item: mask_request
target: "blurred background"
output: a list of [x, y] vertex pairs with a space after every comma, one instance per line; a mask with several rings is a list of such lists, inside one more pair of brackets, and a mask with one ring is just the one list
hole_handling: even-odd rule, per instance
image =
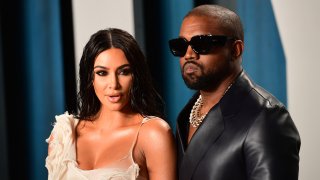
[[245, 0], [163, 0], [159, 1], [137, 0], [119, 0], [115, 1], [99, 0], [86, 1], [82, 0], [1, 0], [0, 5], [0, 180], [23, 179], [40, 180], [47, 179], [47, 171], [44, 166], [47, 153], [47, 144], [44, 140], [49, 136], [55, 116], [66, 111], [72, 112], [76, 110], [77, 75], [78, 65], [84, 45], [92, 34], [101, 29], [115, 27], [123, 29], [134, 35], [146, 56], [157, 88], [165, 100], [167, 112], [167, 119], [174, 131], [176, 117], [193, 92], [186, 88], [180, 74], [178, 59], [171, 55], [168, 48], [168, 40], [177, 37], [179, 33], [180, 24], [185, 14], [194, 7], [203, 4], [218, 4], [229, 8], [238, 13], [242, 20], [245, 32], [245, 51], [243, 57], [243, 66], [251, 77], [259, 84], [272, 93], [287, 106], [296, 125], [301, 135], [302, 143], [300, 154], [300, 180], [316, 180], [320, 178], [318, 163], [320, 159], [320, 141], [316, 139], [320, 137], [320, 125], [318, 112], [320, 99], [319, 69], [320, 65], [318, 54], [320, 50], [320, 16], [318, 12], [320, 1], [314, 0], [299, 1], [295, 0], [261, 0], [257, 1]]

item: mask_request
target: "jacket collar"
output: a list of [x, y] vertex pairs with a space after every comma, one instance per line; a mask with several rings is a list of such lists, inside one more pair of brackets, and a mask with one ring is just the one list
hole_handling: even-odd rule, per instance
[[243, 101], [249, 93], [254, 87], [255, 86], [254, 84], [247, 74], [243, 71], [242, 71], [236, 79], [230, 88], [222, 98], [219, 103], [218, 103], [221, 109], [223, 116], [231, 116], [237, 113], [242, 105]]
[[[183, 180], [191, 179], [193, 173], [202, 157], [206, 153], [209, 148], [219, 137], [222, 133], [224, 129], [224, 118], [229, 118], [236, 114], [242, 105], [243, 99], [247, 96], [249, 92], [254, 86], [252, 82], [245, 72], [243, 70], [236, 79], [230, 88], [223, 97], [218, 104], [217, 104], [211, 109], [206, 117], [193, 136], [191, 140], [189, 145], [187, 145], [187, 141], [189, 125], [189, 115], [192, 107], [199, 95], [199, 91], [194, 95], [179, 115], [178, 119], [177, 128], [177, 136], [181, 140], [177, 142], [182, 144], [180, 144], [181, 151], [183, 155], [181, 160], [180, 170], [184, 170], [183, 172], [179, 172], [180, 179], [185, 179]], [[189, 171], [184, 171], [187, 169]]]

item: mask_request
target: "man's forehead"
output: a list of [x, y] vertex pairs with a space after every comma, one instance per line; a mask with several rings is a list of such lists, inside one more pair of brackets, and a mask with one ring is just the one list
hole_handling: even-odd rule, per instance
[[187, 36], [201, 35], [206, 34], [215, 34], [220, 33], [219, 28], [220, 30], [219, 26], [218, 21], [213, 19], [209, 19], [205, 17], [201, 17], [195, 16], [197, 17], [190, 16], [192, 17], [187, 17], [183, 22], [180, 29], [180, 36], [188, 38]]

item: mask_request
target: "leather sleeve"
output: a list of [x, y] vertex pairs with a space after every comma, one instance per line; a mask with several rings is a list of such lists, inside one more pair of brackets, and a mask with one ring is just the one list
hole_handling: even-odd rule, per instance
[[245, 141], [243, 150], [245, 155], [245, 161], [247, 168], [247, 175], [249, 180], [298, 180], [299, 162], [300, 138], [297, 130], [287, 110], [283, 107], [277, 105], [275, 106], [270, 106], [262, 111], [250, 128]]

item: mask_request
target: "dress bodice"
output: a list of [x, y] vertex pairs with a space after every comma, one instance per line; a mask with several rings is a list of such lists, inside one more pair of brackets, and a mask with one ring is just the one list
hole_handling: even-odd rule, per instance
[[74, 116], [69, 114], [67, 113], [57, 116], [56, 117], [56, 121], [52, 130], [51, 134], [53, 137], [49, 142], [49, 138], [46, 140], [49, 144], [50, 148], [50, 152], [46, 159], [46, 167], [48, 171], [48, 179], [51, 180], [65, 180], [63, 179], [70, 180], [129, 180], [142, 179], [139, 176], [139, 165], [133, 161], [133, 149], [136, 143], [139, 134], [140, 128], [142, 124], [155, 117], [151, 116], [145, 117], [142, 122], [137, 133], [131, 148], [127, 155], [111, 165], [107, 167], [97, 169], [89, 170], [84, 170], [80, 169], [76, 160], [76, 148], [75, 137], [76, 127], [79, 121], [78, 119], [74, 118]]

